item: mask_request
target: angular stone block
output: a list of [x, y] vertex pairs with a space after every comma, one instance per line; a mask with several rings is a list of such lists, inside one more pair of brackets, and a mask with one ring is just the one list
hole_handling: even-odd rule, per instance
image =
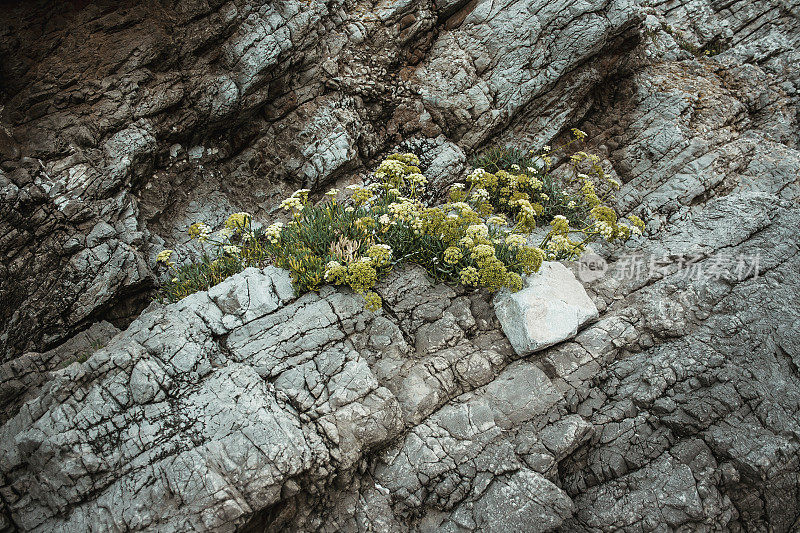
[[497, 294], [494, 299], [495, 312], [501, 323], [502, 328], [518, 355], [527, 355], [575, 336], [580, 327], [599, 316], [598, 311], [581, 284], [565, 266], [557, 262], [545, 262], [538, 272], [524, 278], [524, 289], [514, 293], [503, 291]]

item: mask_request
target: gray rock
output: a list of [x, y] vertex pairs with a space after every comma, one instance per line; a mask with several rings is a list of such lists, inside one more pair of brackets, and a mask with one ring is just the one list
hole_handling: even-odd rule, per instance
[[33, 398], [39, 393], [41, 386], [51, 379], [51, 374], [70, 365], [86, 361], [96, 352], [108, 344], [113, 337], [119, 333], [119, 329], [106, 321], [95, 323], [85, 330], [58, 346], [43, 353], [29, 352], [20, 357], [0, 365], [0, 394], [4, 407], [0, 417], [4, 422], [16, 413], [24, 402]]
[[[16, 304], [0, 311], [0, 352], [3, 362], [29, 351], [43, 352], [100, 319], [112, 319], [125, 326], [146, 307], [155, 276], [154, 257], [161, 249], [186, 245], [188, 225], [201, 220], [218, 227], [230, 212], [247, 211], [264, 221], [273, 217], [281, 200], [301, 185], [319, 192], [348, 174], [373, 170], [374, 159], [399, 147], [419, 150], [436, 196], [462, 175], [472, 151], [520, 119], [538, 123], [540, 145], [585, 111], [593, 87], [618, 70], [618, 44], [636, 42], [642, 14], [633, 1], [621, 0], [596, 8], [518, 0], [502, 9], [477, 2], [384, 2], [376, 6], [347, 6], [338, 0], [329, 4], [187, 1], [166, 18], [142, 6], [100, 14], [95, 7], [72, 9], [69, 20], [43, 38], [40, 23], [53, 7], [48, 2], [26, 5], [0, 15], [8, 31], [0, 37], [0, 52], [11, 60], [5, 77], [14, 81], [0, 98], [0, 151], [2, 155], [0, 253], [8, 260], [0, 277], [0, 297]], [[53, 45], [92, 27], [91, 37], [77, 39], [74, 51]]]
[[556, 262], [544, 262], [538, 272], [524, 277], [523, 289], [514, 293], [502, 290], [494, 299], [495, 311], [504, 331], [518, 355], [527, 355], [575, 336], [579, 328], [598, 317], [598, 310], [580, 283], [566, 267]]
[[291, 287], [291, 280], [288, 271], [271, 267], [263, 272], [258, 269], [251, 267], [246, 269], [236, 278], [230, 278], [210, 288], [208, 294], [222, 313], [222, 323], [224, 328], [229, 330], [276, 310], [282, 304], [294, 297], [294, 292]]
[[[601, 4], [530, 0], [504, 2], [215, 2], [185, 1], [165, 15], [144, 2], [101, 9], [94, 3], [19, 2], [0, 12], [4, 84], [0, 104], [0, 387], [4, 406], [0, 429], [0, 529], [87, 530], [506, 531], [794, 531], [800, 523], [798, 317], [798, 136], [800, 33], [797, 3], [615, 0]], [[589, 134], [572, 148], [599, 153], [606, 169], [623, 183], [617, 209], [646, 219], [649, 231], [627, 244], [598, 249], [609, 268], [585, 287], [601, 316], [574, 336], [522, 359], [505, 336], [487, 294], [434, 283], [418, 268], [396, 269], [377, 287], [386, 305], [376, 314], [365, 312], [354, 294], [330, 289], [295, 299], [288, 278], [274, 269], [252, 270], [171, 306], [149, 305], [155, 253], [187, 242], [186, 227], [199, 219], [218, 227], [230, 212], [245, 210], [270, 223], [282, 198], [301, 185], [320, 193], [330, 184], [357, 182], [388, 151], [418, 151], [434, 197], [462, 175], [475, 151], [494, 142], [530, 149], [561, 144], [575, 125]]]
[[[395, 397], [377, 382], [363, 358], [337, 341], [338, 322], [324, 324], [315, 343], [309, 337], [315, 305], [326, 305], [330, 315], [358, 309], [355, 297], [332, 294], [332, 303], [310, 295], [277, 310], [277, 303], [265, 305], [265, 288], [285, 286], [286, 272], [274, 269], [244, 271], [228, 280], [228, 288], [214, 291], [225, 311], [209, 312], [216, 302], [205, 293], [147, 313], [84, 364], [72, 366], [58, 374], [38, 399], [23, 406], [18, 414], [1, 429], [3, 442], [15, 444], [3, 449], [2, 469], [14, 478], [13, 486], [26, 487], [25, 495], [7, 500], [13, 522], [24, 529], [84, 529], [88, 527], [185, 530], [228, 528], [286, 497], [284, 488], [305, 477], [310, 483], [351, 469], [365, 451], [396, 435], [401, 426]], [[266, 368], [236, 342], [242, 330], [249, 327], [263, 332], [257, 353], [269, 353], [277, 367]], [[224, 324], [228, 315], [250, 319], [231, 331], [224, 351], [207, 320], [214, 316]], [[300, 352], [309, 365], [297, 364]], [[295, 344], [292, 335], [307, 334]], [[264, 374], [273, 373], [273, 382], [265, 381]], [[122, 504], [121, 512], [108, 512]], [[67, 477], [76, 483], [64, 485]]]

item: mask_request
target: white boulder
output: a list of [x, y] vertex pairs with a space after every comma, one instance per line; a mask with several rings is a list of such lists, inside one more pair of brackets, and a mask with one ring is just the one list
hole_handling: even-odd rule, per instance
[[598, 310], [582, 286], [569, 269], [557, 262], [544, 262], [539, 271], [524, 278], [524, 288], [514, 293], [502, 291], [496, 295], [493, 302], [496, 314], [501, 323], [502, 328], [518, 355], [526, 355], [545, 348], [575, 336], [580, 327], [599, 316]]

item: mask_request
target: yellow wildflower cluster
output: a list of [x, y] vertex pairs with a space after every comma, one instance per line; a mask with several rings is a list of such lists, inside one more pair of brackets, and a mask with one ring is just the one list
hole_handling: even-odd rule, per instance
[[586, 133], [581, 130], [576, 128], [572, 128], [572, 132], [575, 137], [579, 140], [584, 140], [586, 136]]
[[370, 258], [364, 257], [348, 265], [347, 282], [355, 292], [362, 293], [366, 290], [373, 287], [377, 281], [377, 272], [373, 263]]
[[463, 251], [458, 247], [450, 246], [445, 250], [443, 258], [444, 262], [449, 265], [453, 265], [458, 263], [463, 257]]
[[376, 311], [381, 308], [382, 304], [382, 300], [376, 292], [368, 290], [364, 292], [363, 296], [365, 301], [365, 308], [370, 311]]
[[[347, 186], [351, 193], [349, 203], [340, 206], [334, 201], [339, 191], [329, 191], [328, 202], [311, 207], [307, 205], [305, 196], [296, 193], [282, 204], [296, 214], [293, 223], [273, 232], [271, 227], [264, 233], [277, 254], [297, 255], [297, 247], [329, 251], [320, 257], [320, 275], [309, 276], [308, 261], [276, 259], [276, 263], [290, 268], [299, 292], [317, 289], [320, 282], [349, 286], [364, 297], [368, 306], [373, 307], [381, 300], [373, 288], [382, 275], [399, 260], [414, 261], [424, 266], [435, 278], [481, 286], [494, 290], [504, 287], [517, 288], [521, 286], [521, 274], [537, 269], [543, 252], [528, 246], [525, 237], [509, 227], [505, 216], [493, 213], [489, 190], [472, 187], [470, 195], [438, 207], [427, 207], [418, 197], [427, 181], [418, 169], [419, 160], [412, 154], [395, 154], [385, 160], [375, 172], [376, 184]], [[508, 180], [508, 173], [499, 173], [506, 184], [532, 183], [526, 176]], [[489, 177], [487, 184], [491, 185], [498, 179]]]
[[386, 158], [379, 166], [374, 175], [376, 181], [380, 184], [389, 192], [393, 188], [396, 195], [406, 194], [414, 196], [422, 192], [427, 184], [427, 180], [421, 172], [419, 168], [420, 161], [418, 157], [410, 152], [403, 154], [393, 154]]
[[[500, 210], [516, 218], [521, 230], [530, 231], [536, 227], [536, 218], [542, 213], [543, 207], [540, 203], [550, 198], [542, 191], [542, 182], [536, 176], [533, 167], [521, 173], [519, 165], [515, 165], [511, 172], [502, 169], [492, 173], [481, 168], [475, 169], [467, 178], [471, 185], [471, 197], [478, 206], [478, 213], [487, 214], [494, 210]], [[460, 189], [451, 190], [451, 197], [460, 195]]]
[[282, 208], [288, 211], [297, 212], [301, 211], [305, 208], [303, 201], [299, 198], [293, 196], [285, 200], [281, 204], [281, 208]]
[[170, 258], [175, 251], [169, 249], [165, 249], [157, 254], [156, 262], [164, 264], [170, 267], [174, 265], [174, 262], [170, 261]]
[[461, 283], [468, 286], [472, 286], [477, 285], [480, 278], [478, 271], [474, 267], [471, 266], [463, 268], [460, 272], [460, 279]]
[[371, 290], [375, 285], [378, 279], [378, 270], [382, 267], [387, 266], [391, 260], [391, 250], [383, 245], [373, 245], [368, 251], [369, 255], [353, 261], [346, 266], [338, 261], [329, 261], [325, 268], [324, 280], [329, 283], [337, 285], [349, 285], [356, 293], [364, 295], [366, 307], [371, 310], [375, 310], [381, 307], [382, 302], [378, 294]]
[[367, 256], [374, 260], [377, 266], [385, 266], [390, 264], [392, 257], [392, 250], [390, 246], [385, 244], [377, 244], [370, 247], [367, 251]]
[[224, 225], [226, 229], [234, 230], [234, 232], [238, 231], [240, 232], [245, 230], [250, 224], [252, 218], [250, 214], [245, 212], [239, 212], [230, 215], [227, 219]]
[[329, 261], [326, 266], [326, 270], [324, 274], [324, 280], [332, 284], [347, 284], [347, 267], [336, 261]]
[[[332, 188], [316, 206], [309, 203], [309, 189], [300, 189], [280, 204], [294, 216], [288, 224], [275, 223], [262, 230], [253, 230], [248, 213], [235, 213], [228, 218], [218, 241], [210, 241], [219, 247], [220, 255], [207, 269], [209, 276], [189, 283], [183, 274], [176, 276], [170, 296], [181, 295], [228, 272], [269, 261], [288, 269], [298, 294], [318, 289], [324, 283], [348, 286], [363, 297], [367, 308], [378, 309], [383, 304], [374, 286], [399, 262], [412, 262], [423, 266], [434, 279], [495, 290], [505, 287], [515, 292], [523, 287], [522, 275], [537, 271], [545, 259], [573, 258], [583, 251], [587, 242], [595, 238], [624, 239], [644, 231], [644, 222], [632, 215], [622, 221], [604, 202], [606, 192], [620, 185], [603, 174], [597, 157], [579, 151], [574, 160], [575, 176], [571, 193], [562, 189], [546, 174], [549, 161], [510, 163], [501, 169], [496, 163], [492, 171], [478, 167], [468, 176], [468, 185], [457, 183], [450, 188], [450, 202], [432, 208], [419, 199], [427, 183], [415, 154], [393, 154], [380, 164], [374, 175], [375, 183], [347, 186], [349, 197]], [[538, 225], [549, 223], [549, 230], [537, 247], [528, 243], [528, 233]], [[193, 238], [209, 241], [211, 228], [198, 222], [189, 229]], [[171, 265], [169, 251], [164, 250], [157, 261]], [[587, 174], [577, 172], [578, 165], [588, 165]], [[501, 151], [496, 160], [508, 159]]]
[[359, 206], [366, 203], [374, 197], [374, 193], [370, 189], [361, 187], [356, 187], [353, 191], [351, 198], [355, 204], [355, 205]]
[[281, 234], [283, 227], [283, 223], [277, 222], [268, 227], [265, 231], [265, 236], [268, 241], [272, 244], [277, 244], [280, 240]]
[[311, 190], [307, 189], [298, 189], [288, 198], [283, 201], [280, 205], [281, 208], [287, 211], [292, 212], [295, 218], [298, 218], [308, 204], [308, 196]]
[[200, 222], [196, 222], [191, 225], [188, 231], [189, 236], [193, 239], [197, 239], [201, 242], [207, 241], [211, 234], [211, 228], [207, 225]]

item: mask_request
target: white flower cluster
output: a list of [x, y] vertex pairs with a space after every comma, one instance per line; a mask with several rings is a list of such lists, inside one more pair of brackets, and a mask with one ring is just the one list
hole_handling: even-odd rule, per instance
[[471, 225], [467, 228], [466, 232], [466, 236], [474, 241], [476, 240], [487, 239], [489, 235], [489, 231], [486, 224], [477, 224], [475, 225]]
[[595, 221], [594, 226], [595, 231], [599, 232], [605, 239], [610, 239], [614, 232], [613, 227], [604, 221]]
[[387, 265], [391, 261], [392, 255], [392, 249], [389, 245], [383, 244], [372, 245], [367, 251], [367, 255], [374, 260], [377, 266]]
[[324, 275], [325, 281], [329, 282], [333, 281], [332, 279], [334, 272], [340, 272], [344, 268], [342, 264], [337, 261], [331, 261], [327, 263], [326, 268]]
[[416, 207], [413, 201], [404, 198], [401, 202], [394, 202], [388, 205], [388, 209], [392, 215], [394, 219], [399, 220], [410, 221], [416, 214]]
[[211, 228], [207, 225], [201, 223], [199, 226], [200, 232], [198, 236], [198, 240], [202, 241], [206, 241], [210, 236], [211, 232]]
[[455, 202], [450, 204], [450, 207], [454, 210], [458, 211], [462, 213], [466, 211], [470, 211], [471, 207], [465, 202]]
[[472, 197], [479, 201], [484, 201], [488, 200], [489, 196], [489, 192], [486, 189], [482, 188], [475, 188], [472, 193]]
[[527, 240], [523, 235], [512, 233], [505, 237], [505, 242], [509, 247], [514, 248], [521, 248], [527, 244]]
[[427, 178], [423, 175], [419, 173], [411, 173], [406, 179], [416, 187], [419, 188], [423, 188], [428, 183]]
[[241, 253], [241, 249], [239, 246], [233, 245], [224, 245], [223, 248], [224, 252], [228, 254], [234, 255], [238, 255]]
[[536, 176], [532, 175], [528, 175], [522, 177], [523, 182], [526, 182], [532, 189], [537, 190], [542, 188], [542, 183]]
[[280, 239], [283, 226], [282, 222], [276, 222], [268, 227], [265, 231], [265, 235], [268, 241], [273, 244], [277, 244]]
[[567, 237], [563, 235], [554, 235], [548, 242], [546, 247], [548, 259], [555, 259], [561, 251], [568, 251], [572, 250], [572, 245]]
[[193, 238], [197, 238], [201, 242], [207, 241], [210, 236], [212, 231], [210, 227], [204, 223], [194, 223], [190, 228], [189, 235]]
[[303, 201], [307, 200], [310, 192], [310, 189], [299, 189], [293, 193], [292, 197], [301, 199]]
[[281, 204], [281, 208], [282, 208], [288, 211], [301, 211], [305, 208], [301, 199], [293, 196], [285, 200]]
[[475, 181], [479, 180], [481, 176], [485, 174], [487, 172], [482, 168], [477, 168], [473, 170], [473, 172], [467, 177], [471, 181]]
[[503, 226], [507, 224], [507, 222], [506, 218], [502, 215], [491, 215], [486, 221], [487, 224], [489, 224], [497, 226]]
[[621, 222], [620, 225], [623, 229], [623, 230], [627, 230], [630, 234], [637, 235], [642, 235], [642, 231], [639, 227], [634, 225], [630, 225], [625, 222]]
[[406, 165], [400, 161], [390, 159], [382, 162], [375, 173], [375, 177], [380, 180], [386, 176], [397, 177], [401, 177], [405, 174]]
[[523, 199], [520, 199], [509, 202], [509, 205], [515, 206], [513, 205], [519, 206], [520, 210], [527, 216], [532, 218], [536, 216], [536, 213], [530, 201]]

